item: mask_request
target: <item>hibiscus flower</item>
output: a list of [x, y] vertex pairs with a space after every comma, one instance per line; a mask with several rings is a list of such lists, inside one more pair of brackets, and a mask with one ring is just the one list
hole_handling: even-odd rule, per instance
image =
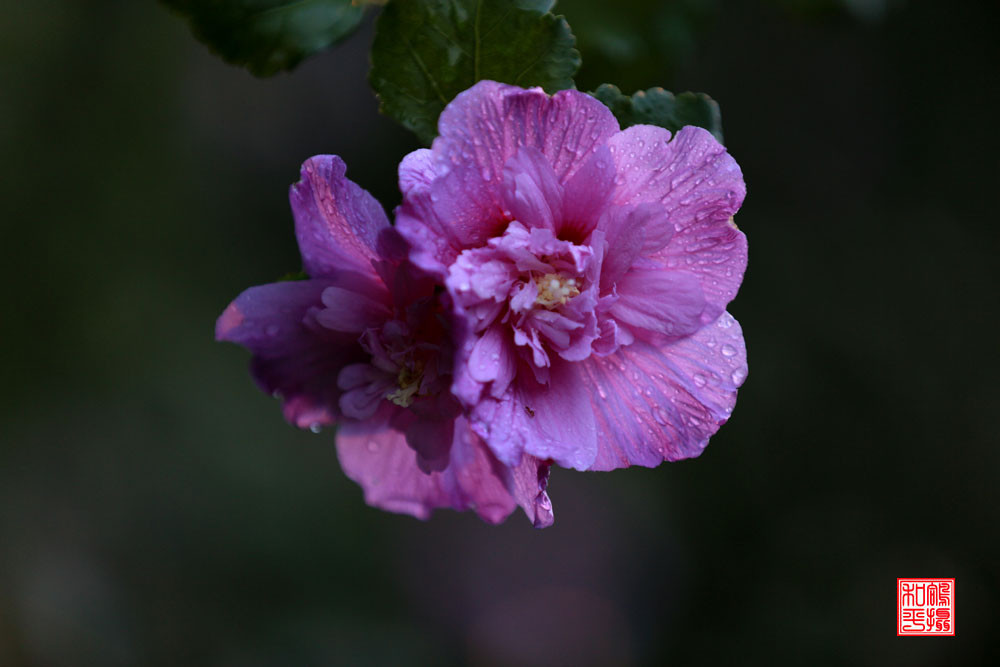
[[306, 280], [280, 282], [249, 288], [224, 310], [216, 325], [216, 339], [239, 343], [252, 352], [251, 372], [263, 390], [281, 398], [286, 419], [299, 427], [319, 430], [323, 425], [338, 424], [335, 443], [345, 473], [363, 487], [369, 505], [426, 518], [434, 508], [474, 509], [483, 519], [495, 523], [503, 520], [519, 503], [537, 527], [552, 523], [552, 507], [545, 492], [549, 464], [529, 455], [511, 467], [501, 463], [469, 425], [459, 402], [451, 395], [454, 327], [448, 298], [431, 277], [406, 260], [407, 245], [389, 223], [381, 206], [371, 195], [345, 177], [345, 164], [336, 156], [316, 156], [303, 164], [300, 181], [291, 188], [290, 196]]
[[396, 214], [397, 228], [410, 244], [410, 260], [445, 286], [458, 330], [451, 388], [472, 428], [502, 464], [513, 467], [535, 458], [582, 470], [605, 470], [697, 456], [732, 412], [738, 388], [748, 374], [741, 326], [725, 310], [740, 286], [746, 264], [746, 238], [732, 221], [746, 193], [740, 168], [722, 145], [703, 129], [687, 126], [674, 135], [659, 127], [636, 125], [623, 131], [604, 104], [576, 90], [552, 95], [484, 80], [458, 96], [442, 113], [434, 145], [405, 156], [399, 171], [404, 200]]

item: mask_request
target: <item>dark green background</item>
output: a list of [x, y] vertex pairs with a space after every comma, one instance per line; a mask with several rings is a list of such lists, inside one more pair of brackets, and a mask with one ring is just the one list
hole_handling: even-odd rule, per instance
[[[426, 523], [369, 509], [337, 466], [332, 437], [293, 430], [247, 377], [245, 351], [212, 342], [213, 319], [240, 290], [299, 268], [285, 192], [305, 158], [323, 151], [343, 156], [350, 176], [392, 207], [398, 199], [394, 165], [416, 142], [377, 112], [365, 80], [372, 21], [344, 45], [272, 80], [258, 80], [213, 58], [175, 17], [153, 2], [40, 0], [8, 4], [0, 21], [0, 255], [5, 277], [0, 316], [0, 666], [393, 664], [1000, 665], [996, 626], [1000, 603], [1000, 475], [998, 327], [998, 20], [996, 2], [938, 3], [896, 0], [621, 3], [621, 17], [600, 16], [612, 2], [567, 0], [559, 6], [576, 30], [584, 58], [580, 89], [611, 80], [627, 92], [656, 85], [710, 92], [721, 104], [727, 144], [743, 168], [750, 192], [738, 221], [750, 239], [751, 267], [732, 310], [746, 330], [751, 372], [733, 417], [699, 460], [603, 475], [555, 471], [550, 486], [557, 518], [554, 528], [536, 532], [519, 513], [498, 528], [446, 511]], [[895, 578], [902, 576], [957, 577], [957, 638], [901, 640], [895, 636]]]

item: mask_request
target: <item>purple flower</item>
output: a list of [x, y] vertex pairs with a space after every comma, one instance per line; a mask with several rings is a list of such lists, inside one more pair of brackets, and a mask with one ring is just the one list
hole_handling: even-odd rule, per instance
[[410, 259], [446, 286], [456, 318], [464, 323], [451, 385], [469, 423], [501, 463], [516, 467], [528, 456], [582, 470], [608, 470], [635, 464], [647, 466], [698, 455], [730, 414], [747, 371], [742, 330], [725, 309], [738, 290], [746, 265], [746, 239], [732, 222], [746, 192], [739, 166], [706, 130], [687, 126], [676, 134], [648, 125], [621, 130], [609, 110], [594, 98], [572, 90], [553, 95], [484, 80], [458, 96], [442, 113], [434, 145], [407, 155], [399, 169], [404, 200], [397, 212], [397, 227], [411, 245]]
[[345, 176], [345, 164], [335, 156], [317, 156], [304, 163], [300, 182], [292, 186], [290, 196], [306, 280], [269, 284], [247, 289], [223, 313], [217, 322], [216, 338], [244, 345], [252, 352], [251, 371], [262, 389], [281, 398], [286, 419], [303, 429], [339, 423], [336, 439], [339, 458], [346, 473], [363, 487], [368, 504], [424, 518], [436, 507], [473, 508], [486, 521], [501, 522], [519, 503], [537, 526], [552, 522], [551, 505], [545, 492], [549, 464], [527, 455], [511, 466], [501, 464], [471, 427], [451, 391], [454, 358], [453, 333], [463, 322], [453, 322], [446, 296], [431, 277], [406, 260], [407, 248], [376, 200]]

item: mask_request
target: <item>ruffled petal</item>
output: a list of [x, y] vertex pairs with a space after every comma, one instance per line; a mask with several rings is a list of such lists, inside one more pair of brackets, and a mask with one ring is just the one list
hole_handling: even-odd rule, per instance
[[428, 474], [418, 468], [416, 452], [407, 444], [404, 434], [397, 430], [363, 424], [350, 423], [339, 427], [336, 438], [338, 455], [345, 474], [361, 486], [368, 505], [426, 520], [436, 508], [451, 508], [459, 511], [472, 508], [487, 522], [500, 523], [517, 507], [508, 489], [504, 471], [462, 418], [456, 420], [449, 464], [445, 470]]
[[417, 190], [426, 190], [439, 174], [434, 165], [433, 152], [428, 149], [418, 149], [405, 156], [398, 167], [399, 187], [404, 197]]
[[535, 148], [523, 147], [503, 167], [503, 205], [512, 218], [520, 222], [527, 228], [543, 228], [556, 231], [556, 225], [562, 218], [563, 189], [543, 154]]
[[483, 396], [472, 409], [469, 419], [473, 428], [483, 439], [501, 462], [509, 466], [521, 465], [523, 455], [527, 454], [542, 459], [552, 459], [564, 467], [586, 470], [592, 463], [597, 451], [594, 416], [589, 403], [589, 391], [576, 370], [577, 364], [555, 359], [549, 371], [548, 385], [537, 382], [531, 369], [522, 364], [514, 381], [502, 397]]
[[296, 234], [305, 272], [313, 278], [334, 278], [348, 273], [354, 281], [375, 279], [372, 262], [383, 256], [379, 246], [384, 243], [383, 234], [390, 229], [389, 222], [382, 207], [369, 193], [345, 177], [346, 166], [338, 156], [320, 155], [311, 158], [304, 163], [301, 170], [301, 180], [290, 187], [290, 200], [296, 224]]
[[322, 292], [331, 286], [327, 280], [308, 280], [277, 283], [253, 287], [245, 291], [229, 305], [219, 318], [216, 325], [216, 340], [238, 343], [252, 352], [251, 371], [258, 384], [266, 393], [281, 395], [285, 419], [301, 428], [332, 424], [340, 415], [338, 404], [341, 392], [336, 383], [337, 375], [343, 367], [360, 360], [364, 355], [356, 341], [356, 335], [333, 332], [316, 324], [314, 314], [322, 305]]
[[702, 316], [706, 308], [706, 302], [697, 277], [683, 272], [646, 269], [632, 269], [616, 282], [620, 298], [610, 307], [610, 314], [620, 323], [671, 337], [689, 336], [703, 326]]
[[561, 91], [550, 97], [539, 88], [527, 90], [491, 81], [481, 81], [456, 97], [443, 111], [439, 120], [439, 135], [431, 148], [449, 161], [453, 158], [475, 164], [485, 180], [499, 179], [504, 164], [523, 146], [532, 146], [544, 154], [560, 182], [564, 182], [586, 162], [587, 157], [619, 130], [618, 123], [605, 105], [589, 95], [573, 90]]
[[411, 189], [396, 212], [396, 228], [411, 246], [410, 258], [418, 267], [440, 278], [447, 274], [447, 268], [463, 249], [483, 245], [490, 237], [503, 229], [508, 222], [502, 207], [499, 184], [484, 181], [475, 166], [466, 165], [456, 166], [452, 165], [444, 176], [437, 178], [430, 186]]
[[383, 302], [388, 299], [388, 292], [383, 289], [383, 300], [374, 299], [349, 289], [332, 286], [322, 292], [322, 302], [325, 308], [317, 314], [316, 318], [320, 325], [333, 331], [348, 332], [359, 334], [369, 328], [375, 327], [389, 319], [392, 310]]
[[592, 357], [578, 365], [584, 382], [592, 392], [590, 400], [598, 432], [598, 454], [590, 469], [603, 471], [635, 465], [654, 467], [663, 462], [698, 456], [707, 444], [709, 439], [729, 417], [736, 402], [737, 390], [747, 376], [746, 354], [741, 328], [731, 315], [724, 313], [715, 323], [702, 329], [695, 335], [661, 347], [638, 341], [607, 357]]
[[713, 305], [716, 315], [721, 312], [738, 291], [747, 262], [746, 238], [731, 221], [745, 198], [746, 188], [739, 165], [705, 129], [687, 126], [672, 137], [666, 129], [638, 124], [614, 136], [608, 143], [614, 155], [619, 180], [614, 201], [619, 204], [657, 202], [665, 207], [675, 231], [667, 246], [656, 252], [646, 251], [644, 255], [661, 259], [667, 268], [681, 268], [698, 274], [707, 300]]
[[405, 199], [396, 212], [396, 227], [411, 245], [410, 259], [423, 269], [443, 279], [449, 266], [463, 249], [480, 246], [510, 223], [502, 202], [503, 166], [524, 146], [539, 151], [561, 184], [568, 181], [619, 128], [607, 106], [579, 91], [561, 91], [550, 98], [540, 89], [527, 90], [491, 81], [482, 81], [460, 94], [444, 109], [439, 120], [439, 135], [432, 144], [431, 155], [421, 153], [408, 157], [400, 179]]
[[605, 146], [600, 146], [581, 168], [565, 183], [563, 207], [563, 218], [556, 231], [559, 238], [579, 243], [584, 243], [607, 209], [614, 191], [615, 166], [609, 149]]

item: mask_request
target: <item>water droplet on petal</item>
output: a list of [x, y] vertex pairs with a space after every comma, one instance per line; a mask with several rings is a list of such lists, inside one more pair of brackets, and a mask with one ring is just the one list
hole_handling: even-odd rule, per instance
[[698, 387], [703, 387], [706, 385], [707, 381], [706, 377], [700, 373], [696, 373], [693, 377], [693, 383]]
[[722, 346], [721, 349], [722, 354], [727, 357], [732, 357], [736, 355], [737, 351], [735, 347], [727, 343]]
[[313, 422], [315, 423], [310, 424], [309, 429], [312, 433], [316, 434], [320, 433], [322, 429], [322, 425], [318, 422]]
[[733, 371], [731, 375], [732, 382], [737, 385], [739, 385], [745, 380], [746, 376], [746, 369], [740, 368]]
[[366, 446], [368, 451], [373, 453], [378, 450], [378, 444], [376, 440], [373, 439], [368, 441]]

